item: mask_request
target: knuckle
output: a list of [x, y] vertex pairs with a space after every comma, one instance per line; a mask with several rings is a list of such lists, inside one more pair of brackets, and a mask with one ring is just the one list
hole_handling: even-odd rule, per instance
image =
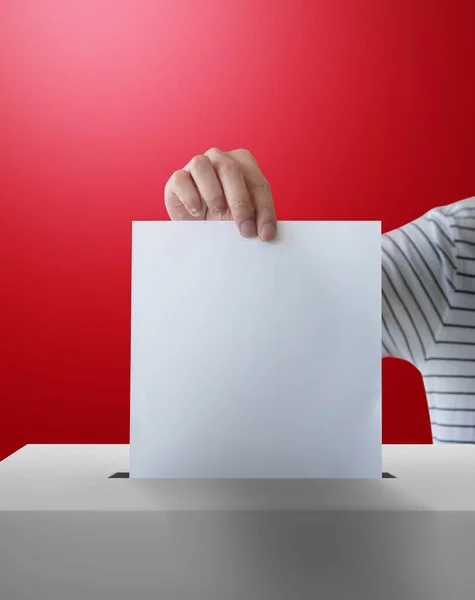
[[214, 147], [208, 149], [204, 154], [210, 158], [214, 156], [215, 157], [221, 154], [221, 152], [218, 148]]
[[254, 158], [251, 152], [248, 150], [244, 148], [240, 148], [235, 151], [235, 154], [244, 158]]
[[185, 181], [187, 181], [189, 177], [189, 175], [186, 170], [181, 169], [174, 172], [171, 177], [169, 181], [170, 185], [179, 185]]
[[204, 155], [197, 155], [191, 160], [190, 164], [190, 168], [193, 170], [200, 172], [207, 169], [211, 164], [211, 162], [208, 156]]
[[230, 203], [237, 215], [241, 215], [242, 214], [246, 215], [248, 214], [252, 214], [253, 210], [251, 204], [246, 196], [242, 194], [238, 194], [233, 196]]
[[222, 171], [224, 175], [230, 176], [234, 176], [239, 175], [241, 171], [239, 165], [235, 162], [231, 160], [225, 160], [227, 161], [223, 161], [222, 167]]
[[259, 193], [270, 193], [271, 189], [271, 187], [269, 181], [263, 177], [253, 184], [252, 186], [255, 191]]

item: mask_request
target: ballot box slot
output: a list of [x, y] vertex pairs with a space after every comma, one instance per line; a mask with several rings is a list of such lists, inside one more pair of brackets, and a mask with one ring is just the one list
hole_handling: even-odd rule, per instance
[[[128, 478], [130, 477], [129, 472], [117, 472], [107, 477], [110, 478]], [[382, 478], [396, 478], [395, 476], [390, 473], [386, 472], [382, 472]]]

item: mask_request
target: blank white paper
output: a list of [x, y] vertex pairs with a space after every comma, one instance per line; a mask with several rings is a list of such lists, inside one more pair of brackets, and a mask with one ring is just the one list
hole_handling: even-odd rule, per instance
[[133, 222], [132, 244], [131, 418], [130, 433], [130, 477], [151, 478], [381, 478], [381, 231], [380, 222], [279, 222], [278, 239], [271, 243], [242, 238], [233, 222]]

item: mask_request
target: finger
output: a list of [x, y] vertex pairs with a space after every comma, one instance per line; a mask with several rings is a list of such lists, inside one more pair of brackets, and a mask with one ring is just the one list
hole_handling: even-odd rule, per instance
[[211, 215], [217, 218], [221, 218], [228, 212], [228, 208], [224, 192], [213, 165], [209, 157], [205, 155], [198, 155], [193, 158], [185, 168], [191, 175], [199, 194], [203, 200]]
[[262, 173], [256, 161], [250, 152], [246, 150], [236, 150], [229, 153], [235, 161], [242, 166], [248, 188], [255, 208], [257, 229], [260, 237], [263, 241], [270, 241], [275, 238], [277, 230], [277, 222], [273, 198], [269, 183]]
[[208, 155], [219, 177], [231, 214], [241, 233], [245, 237], [253, 237], [257, 234], [257, 230], [255, 216], [255, 212], [251, 196], [247, 187], [243, 171], [239, 164], [226, 154], [210, 150]]
[[206, 211], [198, 190], [189, 172], [183, 170], [179, 170], [174, 173], [165, 186], [165, 202], [167, 210], [172, 220], [180, 220], [203, 219]]
[[265, 179], [259, 183], [248, 183], [248, 188], [253, 199], [256, 212], [256, 221], [259, 237], [264, 241], [271, 241], [276, 237], [277, 229], [277, 221], [275, 212], [274, 203], [269, 183]]

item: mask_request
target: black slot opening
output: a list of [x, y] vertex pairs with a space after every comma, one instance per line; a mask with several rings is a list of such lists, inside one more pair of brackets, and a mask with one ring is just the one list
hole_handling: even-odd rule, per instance
[[[109, 478], [128, 478], [130, 477], [129, 472], [117, 472], [108, 477]], [[383, 472], [382, 474], [382, 478], [396, 478], [395, 476], [387, 472]]]

